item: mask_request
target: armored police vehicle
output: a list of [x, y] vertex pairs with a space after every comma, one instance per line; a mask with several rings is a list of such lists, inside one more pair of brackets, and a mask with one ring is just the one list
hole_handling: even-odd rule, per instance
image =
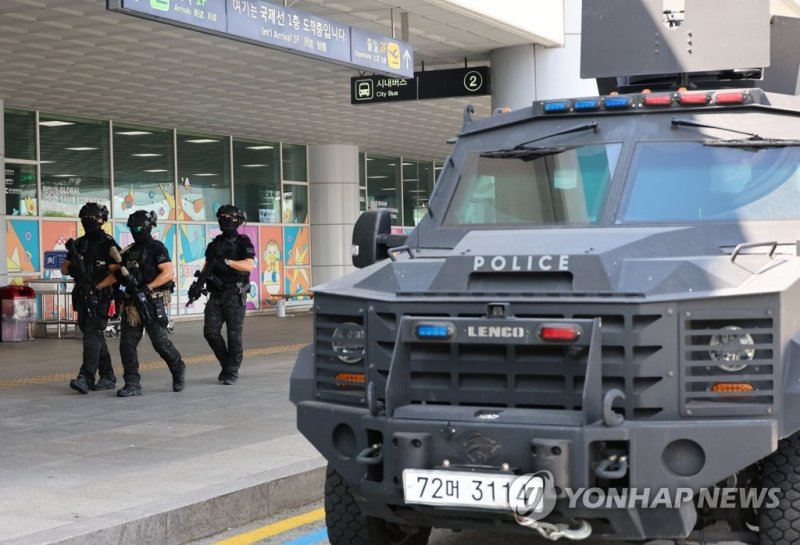
[[[315, 288], [315, 342], [300, 352], [290, 385], [300, 430], [329, 461], [324, 501], [331, 545], [426, 544], [431, 527], [541, 534], [550, 540], [684, 538], [721, 519], [740, 540], [778, 545], [800, 542], [800, 136], [799, 81], [748, 68], [770, 65], [769, 32], [775, 37], [784, 26], [790, 41], [800, 35], [796, 21], [768, 17], [766, 2], [686, 0], [684, 9], [662, 10], [662, 0], [621, 1], [584, 3], [583, 56], [600, 69], [581, 69], [600, 80], [601, 96], [539, 101], [523, 109], [474, 121], [466, 111], [462, 130], [431, 195], [427, 215], [407, 238], [391, 235], [388, 211], [368, 211], [359, 218], [353, 236], [356, 272]], [[637, 29], [637, 44], [622, 41], [618, 28]], [[783, 93], [765, 91], [790, 82]], [[728, 501], [713, 500], [720, 489]], [[796, 70], [798, 45], [791, 52]]]

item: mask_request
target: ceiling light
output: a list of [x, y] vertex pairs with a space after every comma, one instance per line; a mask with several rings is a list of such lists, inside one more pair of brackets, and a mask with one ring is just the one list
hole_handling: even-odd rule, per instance
[[96, 150], [99, 148], [93, 147], [67, 147], [66, 150], [77, 151], [85, 151]]
[[396, 191], [396, 188], [392, 187], [384, 187], [386, 188], [381, 188], [378, 190], [383, 191]]
[[57, 175], [53, 175], [53, 177], [66, 178], [76, 177], [76, 175], [72, 174], [59, 174]]
[[142, 171], [148, 173], [154, 173], [169, 172], [165, 169], [146, 169]]
[[274, 146], [268, 145], [257, 145], [255, 146], [249, 146], [245, 147], [248, 149], [255, 150], [261, 150], [274, 149]]
[[217, 139], [188, 139], [190, 140], [185, 140], [185, 142], [190, 143], [202, 144], [203, 143], [212, 143], [219, 142], [219, 140]]
[[416, 179], [404, 178], [404, 182], [418, 182], [419, 180], [420, 179]]
[[376, 175], [372, 176], [368, 176], [368, 179], [385, 179], [389, 177], [388, 175]]
[[46, 164], [55, 163], [55, 161], [49, 160], [43, 160], [39, 162], [41, 163], [39, 164]]
[[402, 166], [414, 166], [415, 164], [416, 163], [404, 162], [403, 161]]
[[75, 123], [71, 122], [53, 120], [51, 121], [40, 121], [39, 124], [41, 126], [52, 127], [56, 127], [69, 125], [73, 125]]
[[270, 166], [267, 164], [243, 164], [242, 167], [248, 168], [252, 168], [265, 167]]
[[117, 132], [114, 134], [121, 135], [131, 136], [146, 135], [153, 134], [152, 132], [146, 131], [142, 131], [132, 130], [130, 131], [123, 131]]
[[218, 176], [218, 174], [214, 173], [195, 173], [197, 174], [193, 174], [193, 176], [201, 177], [205, 177]]
[[162, 156], [162, 154], [152, 153], [134, 153], [136, 154], [132, 154], [132, 156], [137, 157], [155, 157]]

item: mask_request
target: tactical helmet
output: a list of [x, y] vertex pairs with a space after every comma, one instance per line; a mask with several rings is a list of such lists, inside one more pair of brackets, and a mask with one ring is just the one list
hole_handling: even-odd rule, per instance
[[138, 210], [128, 216], [127, 225], [132, 231], [142, 231], [149, 233], [157, 224], [157, 217], [154, 211]]
[[247, 219], [246, 212], [242, 211], [233, 205], [227, 204], [219, 207], [216, 213], [217, 220], [223, 215], [230, 215], [237, 221], [238, 225], [242, 225]]
[[104, 222], [107, 222], [109, 215], [109, 210], [105, 205], [93, 202], [88, 202], [83, 205], [79, 212], [79, 217], [82, 218], [95, 216], [94, 217], [102, 218]]

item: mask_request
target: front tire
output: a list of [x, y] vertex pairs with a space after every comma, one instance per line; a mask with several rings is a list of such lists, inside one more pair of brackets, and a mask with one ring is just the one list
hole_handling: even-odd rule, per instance
[[396, 525], [377, 518], [363, 515], [352, 493], [339, 474], [329, 465], [326, 472], [325, 493], [324, 505], [326, 516], [326, 523], [330, 545], [427, 545], [431, 529]]
[[[772, 507], [763, 506], [760, 510], [760, 545], [790, 545], [800, 543], [800, 435], [796, 434], [779, 442], [778, 449], [763, 462], [761, 480], [761, 487], [768, 492], [772, 487], [780, 490], [778, 506]], [[770, 495], [765, 500], [769, 502]]]

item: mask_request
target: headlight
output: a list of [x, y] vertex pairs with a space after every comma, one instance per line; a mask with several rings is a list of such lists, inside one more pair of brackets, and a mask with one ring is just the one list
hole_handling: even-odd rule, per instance
[[357, 363], [363, 359], [365, 351], [365, 331], [363, 327], [353, 322], [346, 322], [336, 327], [332, 335], [331, 345], [333, 351], [342, 362], [350, 364]]
[[722, 370], [729, 372], [737, 372], [746, 368], [749, 361], [753, 360], [755, 353], [755, 343], [752, 336], [747, 333], [743, 333], [740, 327], [731, 325], [722, 328], [719, 333], [712, 336], [709, 342], [709, 354], [712, 360], [719, 362], [718, 365]]

